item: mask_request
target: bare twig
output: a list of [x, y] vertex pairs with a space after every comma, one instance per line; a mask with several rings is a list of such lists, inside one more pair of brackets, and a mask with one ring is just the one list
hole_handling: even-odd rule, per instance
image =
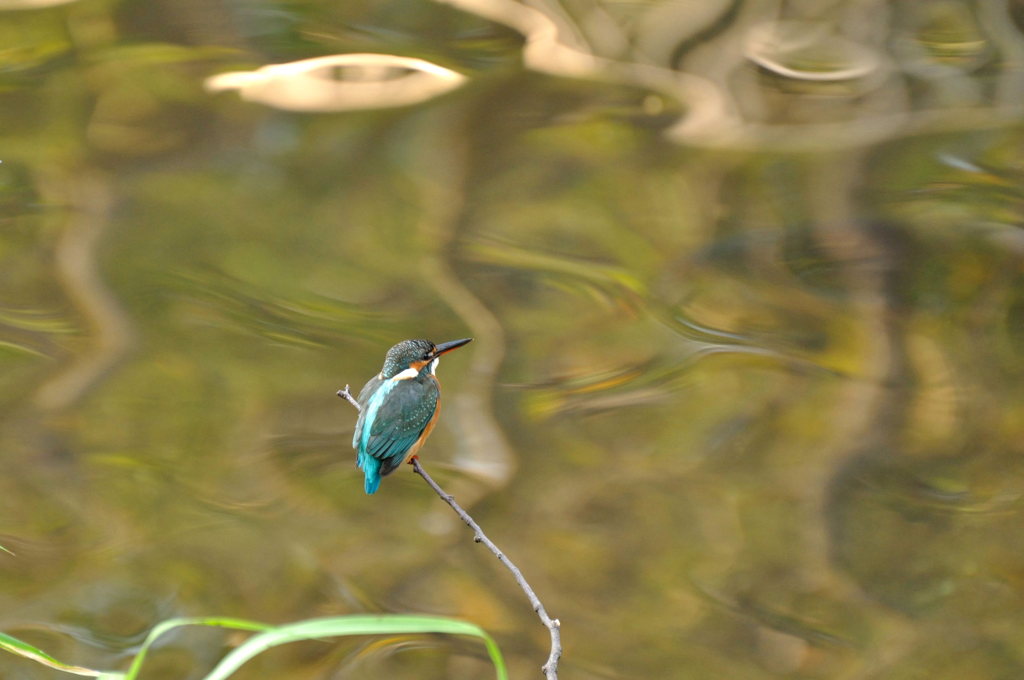
[[446, 493], [424, 470], [418, 458], [414, 456], [410, 462], [414, 469], [441, 498], [452, 508], [464, 523], [474, 531], [474, 541], [485, 545], [513, 575], [517, 583], [524, 592], [541, 621], [549, 630], [551, 638], [551, 651], [549, 657], [542, 670], [549, 680], [557, 680], [557, 665], [561, 655], [560, 624], [559, 620], [550, 618], [541, 602], [517, 566], [488, 538], [480, 527], [466, 511], [457, 503], [452, 495]]
[[[486, 535], [478, 524], [455, 500], [453, 496], [445, 492], [430, 476], [425, 470], [417, 457], [413, 456], [410, 461], [415, 472], [421, 476], [426, 482], [456, 513], [463, 522], [473, 530], [475, 542], [484, 544], [512, 574], [517, 583], [527, 596], [533, 609], [549, 632], [551, 640], [551, 648], [549, 656], [542, 669], [547, 680], [557, 680], [557, 666], [562, 653], [559, 620], [550, 617], [540, 600], [519, 569]], [[337, 392], [338, 396], [345, 399], [360, 412], [361, 407], [349, 391], [349, 384]]]
[[350, 391], [350, 386], [346, 383], [345, 389], [337, 391], [337, 395], [342, 398], [347, 400], [357, 411], [361, 412], [362, 409], [355, 397], [354, 398]]

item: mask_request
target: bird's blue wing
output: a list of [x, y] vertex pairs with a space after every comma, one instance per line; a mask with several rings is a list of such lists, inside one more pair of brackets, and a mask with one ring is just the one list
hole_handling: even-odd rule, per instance
[[373, 376], [363, 387], [358, 394], [357, 401], [360, 405], [359, 415], [357, 421], [354, 432], [352, 447], [358, 450], [360, 441], [365, 423], [365, 419], [367, 415], [369, 402], [373, 396], [384, 383], [379, 376]]
[[[383, 385], [368, 399], [367, 420], [363, 425], [368, 431], [364, 439], [366, 453], [382, 462], [380, 474], [386, 475], [401, 465], [406, 454], [417, 441], [434, 416], [439, 401], [439, 390], [435, 380], [425, 377], [396, 381], [391, 385]], [[357, 427], [357, 434], [362, 429]]]

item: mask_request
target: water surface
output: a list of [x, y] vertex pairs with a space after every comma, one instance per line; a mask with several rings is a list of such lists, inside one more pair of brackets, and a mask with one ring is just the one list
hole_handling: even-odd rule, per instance
[[[410, 470], [399, 470], [367, 498], [349, 446], [356, 414], [333, 393], [376, 374], [388, 346], [405, 337], [477, 340], [443, 361], [444, 416], [421, 457], [525, 572], [564, 632], [563, 678], [1019, 678], [1023, 672], [1022, 399], [1024, 56], [1018, 3], [534, 2], [189, 3], [83, 0], [43, 7], [0, 2], [0, 447], [4, 461], [0, 545], [0, 627], [72, 663], [122, 668], [150, 627], [172, 616], [226, 615], [276, 622], [355, 612], [427, 612], [463, 617], [493, 632], [519, 678], [538, 677], [548, 638], [510, 578]], [[242, 677], [491, 678], [482, 650], [468, 640], [398, 638], [295, 645], [260, 656]], [[209, 77], [329, 55], [365, 53], [409, 57], [434, 65], [444, 86], [402, 106], [351, 106], [355, 84], [387, 88], [418, 70], [381, 61], [316, 70], [324, 98], [305, 106], [248, 76], [215, 93]], [[199, 678], [236, 640], [208, 630], [168, 638], [153, 657], [145, 678]], [[32, 662], [0, 657], [3, 678], [54, 678]]]

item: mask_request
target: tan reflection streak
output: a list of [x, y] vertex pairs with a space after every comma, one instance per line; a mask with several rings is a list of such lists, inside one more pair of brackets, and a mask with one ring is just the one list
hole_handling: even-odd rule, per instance
[[624, 62], [599, 57], [584, 49], [569, 44], [568, 27], [559, 27], [551, 17], [536, 9], [507, 0], [434, 0], [509, 26], [527, 36], [523, 54], [525, 66], [537, 71], [568, 77], [588, 78], [646, 86], [684, 103], [687, 107], [686, 114], [672, 130], [677, 137], [694, 137], [706, 140], [711, 137], [731, 136], [742, 124], [735, 105], [722, 89], [706, 78], [653, 65]]
[[[416, 176], [422, 198], [422, 209], [418, 229], [434, 247], [421, 259], [421, 270], [441, 298], [470, 329], [475, 341], [471, 349], [471, 362], [457, 393], [447, 399], [451, 407], [449, 423], [458, 434], [458, 448], [453, 460], [460, 469], [469, 472], [479, 483], [466, 484], [456, 479], [450, 486], [464, 507], [471, 505], [489, 490], [504, 486], [516, 467], [514, 455], [494, 415], [492, 404], [496, 376], [505, 354], [504, 331], [497, 317], [467, 287], [452, 269], [444, 254], [451, 251], [450, 242], [455, 238], [457, 225], [463, 214], [466, 177], [467, 149], [458, 142], [459, 135], [451, 134], [444, 153], [432, 156], [430, 172], [420, 171]], [[449, 526], [449, 514], [439, 512], [429, 521], [436, 527]]]
[[[744, 4], [750, 8], [744, 15], [757, 22], [730, 30], [741, 42], [737, 49], [738, 60], [727, 50], [718, 50], [699, 76], [648, 63], [635, 63], [597, 57], [577, 34], [570, 19], [556, 14], [556, 7], [538, 9], [510, 0], [434, 0], [516, 29], [527, 37], [522, 57], [527, 68], [546, 73], [644, 86], [679, 101], [687, 110], [666, 132], [668, 140], [699, 147], [796, 151], [810, 151], [856, 147], [879, 142], [901, 133], [916, 134], [998, 128], [1016, 124], [1024, 107], [1024, 85], [1019, 77], [1024, 51], [1006, 1], [983, 3], [978, 15], [985, 33], [991, 34], [1004, 58], [999, 71], [999, 86], [994, 103], [929, 108], [911, 111], [903, 84], [884, 80], [895, 67], [885, 55], [876, 53], [870, 38], [890, 33], [886, 12], [864, 4], [857, 18], [868, 25], [868, 41], [862, 44], [837, 35], [832, 38], [838, 48], [859, 63], [827, 74], [789, 68], [765, 52], [766, 27], [777, 27], [786, 7], [780, 0]], [[815, 122], [803, 121], [795, 124], [754, 122], [744, 117], [729, 85], [745, 59], [774, 73], [802, 81], [834, 81], [838, 78], [866, 79], [863, 88], [878, 89], [884, 102], [897, 101], [887, 110], [865, 105], [852, 120]], [[670, 26], [673, 20], [682, 22], [694, 15], [693, 2], [681, 0], [654, 4], [646, 16], [648, 24]], [[675, 44], [675, 33], [667, 27], [656, 46]], [[710, 13], [701, 8], [695, 16], [704, 17]], [[541, 0], [522, 0], [537, 5]]]
[[70, 210], [70, 216], [57, 243], [55, 253], [55, 273], [70, 300], [90, 329], [93, 346], [77, 355], [72, 364], [52, 377], [39, 388], [32, 399], [40, 408], [56, 410], [69, 406], [78, 400], [120, 360], [131, 346], [133, 337], [131, 325], [116, 299], [103, 282], [96, 265], [96, 247], [109, 222], [112, 202], [111, 189], [108, 179], [95, 173], [72, 178], [62, 177], [55, 180], [43, 190], [53, 199], [63, 197]]
[[385, 54], [339, 54], [281, 64], [266, 65], [254, 71], [224, 73], [208, 78], [204, 84], [209, 91], [238, 90], [241, 98], [292, 111], [322, 112], [405, 106], [421, 102], [440, 95], [461, 85], [465, 79], [461, 74], [424, 60]]
[[25, 10], [49, 7], [75, 2], [77, 0], [0, 0], [0, 11], [9, 10]]
[[[439, 294], [452, 309], [471, 329], [477, 345], [468, 371], [458, 393], [451, 397], [452, 409], [461, 440], [461, 445], [455, 461], [459, 468], [487, 481], [492, 487], [500, 487], [508, 480], [513, 469], [513, 458], [506, 440], [493, 414], [492, 403], [495, 378], [505, 353], [504, 333], [498, 320], [477, 297], [473, 295], [457, 277], [446, 262], [434, 257], [423, 261], [423, 270]], [[459, 496], [463, 503], [467, 503], [466, 495], [462, 492]]]
[[[806, 81], [835, 82], [860, 79], [882, 70], [883, 62], [876, 52], [834, 33], [829, 25], [823, 22], [799, 21], [773, 21], [754, 26], [748, 32], [745, 39], [744, 52], [747, 58], [767, 70], [786, 77]], [[815, 71], [811, 68], [798, 68], [785, 64], [786, 58], [798, 63], [802, 50], [830, 50], [834, 59], [841, 55], [850, 63], [843, 68], [830, 68]]]

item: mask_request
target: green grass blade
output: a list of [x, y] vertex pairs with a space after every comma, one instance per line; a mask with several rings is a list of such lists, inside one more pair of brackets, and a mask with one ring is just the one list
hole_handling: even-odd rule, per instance
[[495, 667], [497, 680], [509, 680], [502, 655], [495, 641], [480, 627], [468, 622], [450, 618], [414, 615], [351, 615], [307, 620], [275, 627], [251, 638], [228, 654], [203, 680], [225, 680], [246, 662], [266, 649], [289, 642], [338, 636], [359, 635], [437, 633], [474, 636], [483, 640], [491, 660]]
[[111, 678], [116, 676], [105, 672], [74, 665], [62, 663], [48, 654], [28, 643], [0, 631], [0, 648], [54, 669], [78, 675], [102, 678]]
[[255, 631], [255, 632], [273, 630], [273, 626], [266, 624], [247, 620], [221, 617], [194, 617], [192, 618], [175, 618], [162, 622], [153, 628], [147, 636], [127, 672], [124, 676], [124, 680], [135, 680], [138, 676], [149, 649], [157, 639], [169, 631], [179, 627], [200, 625], [201, 626], [224, 627], [238, 630]]
[[443, 617], [412, 615], [355, 615], [313, 619], [277, 626], [241, 619], [218, 617], [175, 618], [163, 622], [154, 627], [147, 636], [126, 673], [103, 671], [62, 663], [41, 650], [8, 634], [0, 633], [0, 648], [54, 669], [78, 675], [94, 677], [100, 680], [136, 680], [150, 649], [160, 637], [174, 629], [186, 626], [207, 626], [249, 631], [258, 633], [232, 651], [203, 680], [224, 680], [250, 659], [269, 648], [295, 641], [354, 635], [383, 635], [433, 633], [474, 636], [482, 640], [495, 667], [497, 680], [509, 680], [502, 655], [495, 641], [479, 626], [465, 621]]

